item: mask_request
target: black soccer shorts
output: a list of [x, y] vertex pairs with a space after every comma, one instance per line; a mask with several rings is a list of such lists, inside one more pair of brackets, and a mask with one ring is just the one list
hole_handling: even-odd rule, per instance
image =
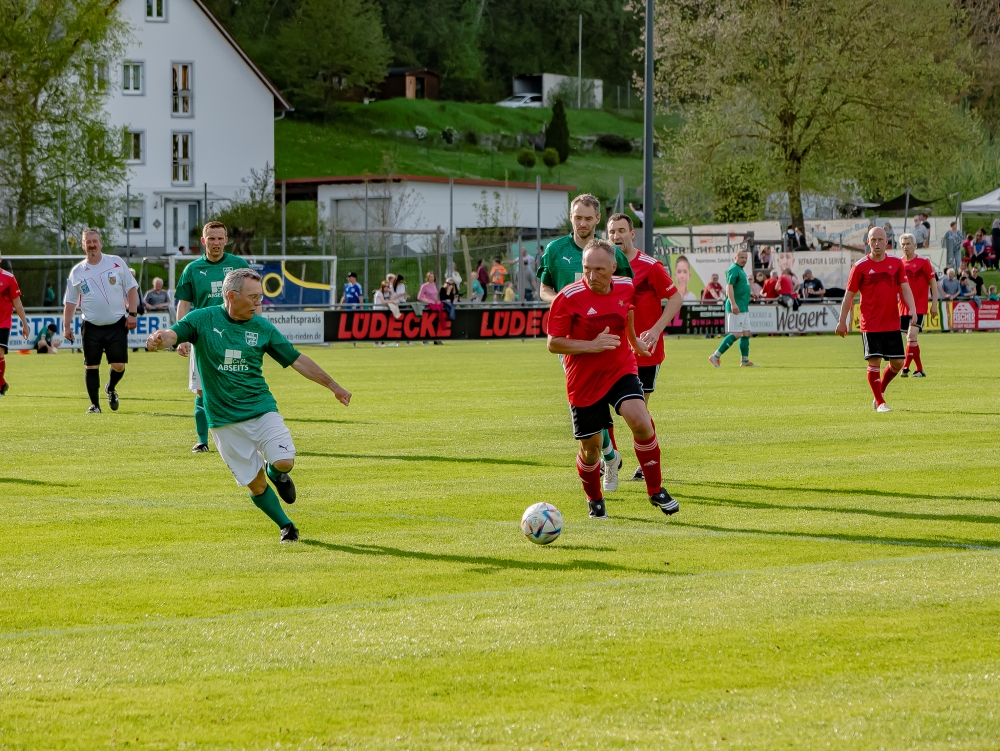
[[651, 393], [655, 391], [657, 378], [660, 364], [649, 366], [638, 366], [638, 376], [642, 386], [643, 393]]
[[125, 316], [118, 321], [108, 325], [99, 325], [84, 321], [81, 332], [85, 366], [100, 366], [102, 353], [106, 356], [108, 363], [128, 363], [128, 332]]
[[9, 351], [8, 349], [9, 339], [11, 328], [0, 328], [0, 348], [1, 346], [5, 355]]
[[905, 359], [905, 351], [901, 333], [897, 331], [890, 331], [886, 332], [861, 332], [864, 344], [864, 356], [866, 360], [872, 357], [880, 357], [884, 359]]
[[[900, 315], [900, 329], [901, 333], [906, 334], [910, 325], [912, 318], [908, 315]], [[919, 331], [922, 331], [923, 324], [925, 318], [925, 314], [917, 314], [915, 324]]]
[[574, 437], [578, 440], [583, 440], [597, 434], [606, 429], [613, 427], [613, 421], [609, 407], [614, 406], [616, 413], [620, 414], [620, 406], [623, 402], [634, 399], [644, 400], [642, 384], [636, 374], [628, 374], [619, 379], [600, 400], [593, 404], [585, 407], [570, 406], [574, 432]]

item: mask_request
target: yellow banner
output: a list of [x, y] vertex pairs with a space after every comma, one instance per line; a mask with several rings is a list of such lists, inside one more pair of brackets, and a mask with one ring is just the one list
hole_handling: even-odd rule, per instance
[[[923, 327], [923, 331], [942, 331], [942, 323], [940, 311], [934, 309], [933, 305], [928, 304], [928, 313], [925, 315]], [[851, 331], [860, 331], [860, 304], [856, 301], [853, 306], [851, 321]], [[951, 306], [947, 306], [949, 313]]]

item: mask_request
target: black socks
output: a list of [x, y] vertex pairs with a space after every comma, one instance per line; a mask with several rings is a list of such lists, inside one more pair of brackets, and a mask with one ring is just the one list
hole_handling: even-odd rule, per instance
[[100, 376], [99, 369], [85, 369], [85, 381], [88, 394], [93, 406], [99, 407], [99, 398]]

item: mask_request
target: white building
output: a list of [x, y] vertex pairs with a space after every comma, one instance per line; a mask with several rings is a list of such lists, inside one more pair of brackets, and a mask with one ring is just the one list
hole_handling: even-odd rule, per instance
[[[139, 250], [148, 245], [152, 253], [169, 252], [196, 244], [207, 204], [234, 197], [252, 171], [274, 165], [274, 116], [292, 108], [200, 0], [123, 0], [118, 7], [130, 21], [134, 35], [124, 59], [110, 77], [113, 92], [107, 106], [112, 124], [127, 127], [126, 147], [129, 158], [131, 210], [127, 220], [130, 244]], [[123, 228], [116, 243], [124, 246], [126, 234]]]

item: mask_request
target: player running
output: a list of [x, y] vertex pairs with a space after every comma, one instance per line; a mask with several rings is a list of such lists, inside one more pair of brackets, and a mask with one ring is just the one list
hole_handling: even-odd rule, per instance
[[283, 510], [267, 479], [271, 479], [282, 500], [290, 504], [295, 502], [296, 489], [288, 473], [292, 470], [296, 451], [290, 433], [277, 409], [276, 403], [262, 374], [263, 357], [265, 353], [284, 367], [290, 366], [305, 377], [329, 389], [343, 405], [348, 406], [352, 397], [310, 358], [299, 353], [267, 319], [255, 314], [263, 295], [260, 276], [248, 268], [235, 270], [226, 275], [220, 293], [224, 305], [207, 307], [192, 311], [168, 330], [159, 330], [147, 337], [147, 349], [153, 352], [185, 341], [198, 344], [195, 350], [207, 418], [215, 444], [239, 485], [247, 487], [254, 504], [280, 527], [280, 542], [298, 541], [298, 530]]
[[[240, 268], [248, 268], [248, 264], [240, 257], [224, 252], [229, 239], [225, 225], [217, 220], [204, 224], [201, 241], [205, 248], [205, 255], [187, 265], [175, 290], [175, 298], [177, 302], [177, 321], [182, 320], [189, 311], [222, 304], [221, 288], [227, 272]], [[186, 343], [178, 347], [178, 354], [189, 358], [189, 390], [196, 394], [194, 409], [195, 423], [198, 441], [192, 448], [193, 453], [208, 452], [208, 425], [196, 357], [191, 356], [192, 346]]]
[[[552, 303], [548, 325], [548, 351], [565, 356], [563, 360], [575, 437], [581, 443], [576, 465], [587, 497], [590, 518], [608, 519], [600, 481], [601, 433], [613, 424], [609, 404], [624, 418], [633, 435], [635, 452], [642, 467], [651, 504], [668, 515], [679, 511], [679, 505], [662, 486], [660, 455], [654, 424], [647, 408], [633, 350], [647, 356], [649, 352], [635, 336], [628, 317], [635, 296], [632, 279], [615, 276], [617, 248], [606, 240], [592, 239], [583, 253], [583, 279], [564, 288]], [[621, 341], [627, 335], [629, 343]]]
[[[681, 307], [683, 299], [662, 263], [634, 247], [635, 232], [631, 218], [621, 212], [609, 216], [607, 225], [608, 237], [624, 254], [633, 272], [634, 290], [634, 330], [649, 352], [648, 356], [640, 354], [636, 355], [638, 376], [641, 383], [645, 401], [648, 406], [650, 394], [654, 392], [659, 369], [664, 359], [663, 331]], [[644, 479], [640, 463], [631, 479], [637, 481]], [[668, 299], [666, 305], [661, 304], [664, 299]]]
[[75, 339], [72, 328], [73, 318], [79, 305], [83, 321], [82, 332], [86, 387], [91, 404], [86, 413], [100, 414], [101, 410], [99, 403], [100, 376], [99, 371], [102, 355], [106, 355], [110, 368], [109, 380], [104, 389], [111, 411], [117, 411], [120, 402], [116, 388], [123, 376], [128, 359], [128, 332], [137, 326], [138, 285], [128, 266], [119, 257], [102, 255], [102, 243], [98, 230], [87, 228], [82, 231], [82, 244], [87, 257], [71, 269], [64, 298], [64, 339], [72, 343]]
[[[540, 298], [551, 305], [559, 292], [567, 286], [581, 280], [583, 276], [582, 253], [585, 246], [595, 235], [595, 230], [600, 220], [600, 201], [591, 194], [582, 194], [573, 199], [570, 206], [570, 219], [573, 229], [571, 234], [548, 243], [535, 274], [540, 281]], [[616, 451], [612, 424], [609, 429], [603, 430], [601, 452], [604, 463], [603, 487], [606, 493], [615, 491], [619, 483], [619, 471], [623, 461], [621, 455]], [[616, 249], [616, 262], [619, 276], [632, 277], [633, 273], [627, 259], [621, 251]]]
[[726, 298], [725, 302], [726, 322], [726, 335], [717, 350], [708, 358], [710, 363], [718, 369], [721, 365], [721, 357], [738, 339], [741, 355], [741, 367], [757, 367], [749, 358], [751, 328], [748, 308], [751, 298], [751, 289], [744, 269], [749, 257], [747, 250], [741, 249], [734, 253], [734, 262], [726, 272]]
[[[887, 239], [883, 228], [871, 227], [868, 235], [870, 252], [852, 266], [836, 332], [840, 337], [846, 337], [848, 329], [847, 323], [856, 293], [860, 292], [860, 326], [864, 343], [864, 356], [868, 363], [868, 381], [874, 396], [873, 407], [879, 412], [890, 412], [891, 408], [884, 401], [884, 390], [903, 366], [904, 353], [901, 334], [898, 329], [897, 298], [902, 297], [908, 311], [914, 311], [914, 302], [901, 259], [886, 254]], [[911, 322], [908, 333], [909, 337], [915, 338], [915, 324]], [[882, 358], [889, 362], [880, 376], [880, 365]]]
[[932, 311], [939, 311], [938, 303], [939, 293], [935, 271], [929, 259], [916, 255], [916, 243], [914, 234], [905, 233], [900, 236], [900, 246], [904, 254], [903, 265], [911, 290], [916, 308], [915, 320], [912, 320], [904, 304], [900, 301], [899, 308], [901, 332], [907, 334], [906, 360], [900, 377], [908, 377], [911, 362], [917, 364], [913, 377], [927, 377], [922, 367], [919, 344], [917, 338], [917, 332], [922, 332], [923, 323], [928, 310], [928, 291], [933, 296]]
[[22, 324], [22, 338], [27, 339], [30, 334], [30, 329], [21, 299], [21, 292], [15, 277], [11, 272], [0, 269], [0, 397], [5, 396], [10, 387], [5, 379], [6, 359], [12, 323], [12, 314], [15, 309]]

